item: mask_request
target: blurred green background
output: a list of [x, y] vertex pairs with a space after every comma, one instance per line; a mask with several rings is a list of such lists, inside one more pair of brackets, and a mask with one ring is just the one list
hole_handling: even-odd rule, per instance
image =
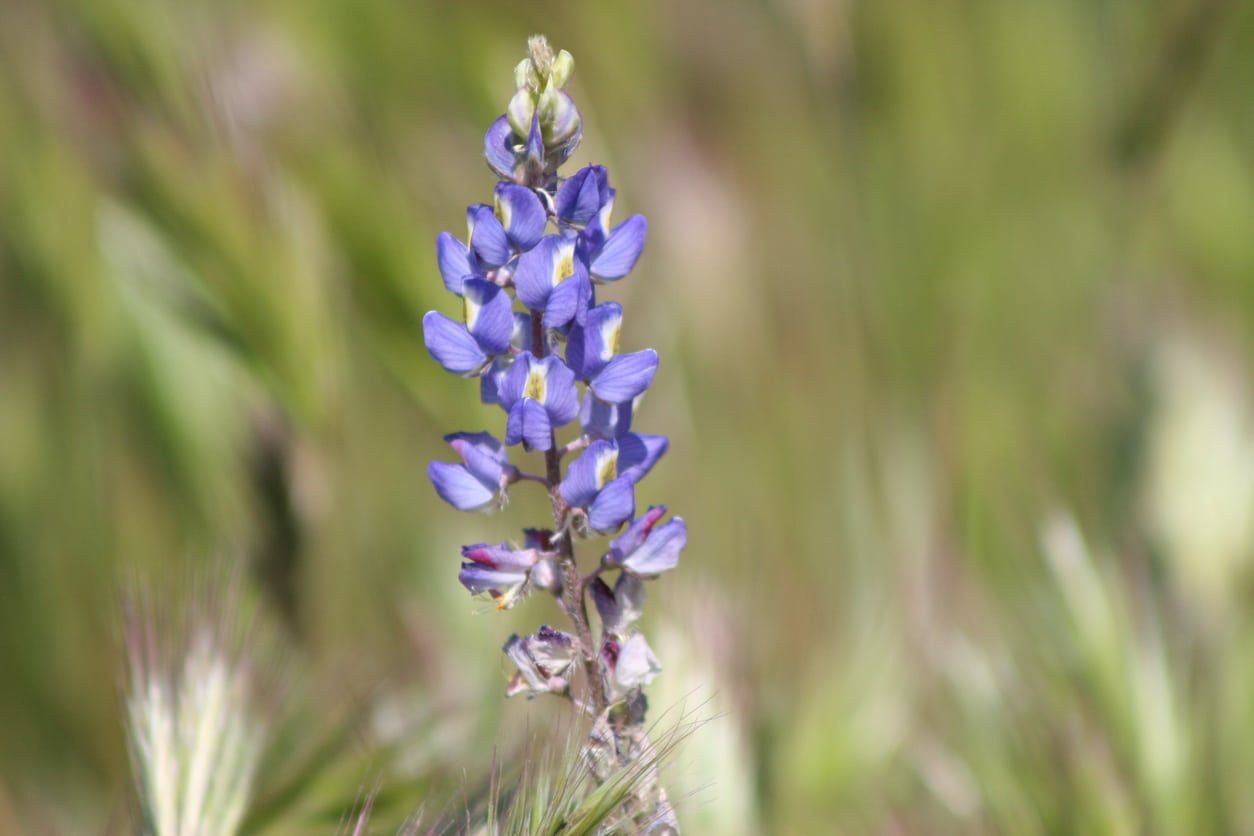
[[663, 364], [636, 426], [672, 436], [672, 450], [640, 492], [688, 518], [691, 540], [680, 569], [654, 584], [647, 629], [666, 670], [650, 690], [655, 711], [685, 703], [712, 716], [669, 767], [689, 833], [1254, 832], [1254, 390], [1254, 5], [1222, 0], [842, 0], [694, 0], [623, 3], [5, 1], [0, 7], [0, 832], [127, 832], [132, 805], [122, 713], [119, 598], [129, 582], [174, 584], [212, 565], [243, 565], [303, 680], [303, 719], [289, 731], [314, 771], [293, 783], [265, 767], [258, 792], [277, 812], [252, 830], [329, 831], [352, 800], [376, 782], [396, 809], [458, 812], [467, 780], [549, 715], [542, 704], [503, 703], [502, 639], [557, 615], [539, 598], [497, 617], [456, 584], [457, 545], [504, 536], [545, 517], [545, 503], [519, 497], [503, 516], [460, 516], [438, 501], [423, 472], [449, 430], [499, 427], [501, 417], [426, 356], [418, 320], [430, 308], [452, 311], [433, 257], [437, 231], [462, 233], [464, 205], [486, 199], [493, 181], [481, 158], [481, 132], [503, 109], [527, 35], [539, 31], [574, 54], [585, 140], [575, 160], [609, 165], [621, 218], [642, 211], [652, 221], [649, 245], [633, 276], [609, 293], [627, 308], [623, 348], [657, 347]]

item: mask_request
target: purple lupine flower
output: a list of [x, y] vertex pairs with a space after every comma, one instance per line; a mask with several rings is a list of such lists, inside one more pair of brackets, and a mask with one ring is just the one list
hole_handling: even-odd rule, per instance
[[576, 240], [573, 236], [551, 235], [545, 237], [532, 249], [519, 258], [513, 279], [519, 300], [531, 310], [543, 312], [543, 323], [546, 328], [561, 328], [577, 318], [582, 320], [591, 298], [591, 289], [586, 266], [576, 255]]
[[467, 208], [468, 243], [470, 250], [480, 263], [494, 268], [504, 265], [509, 261], [511, 253], [510, 243], [504, 229], [493, 208], [485, 204], [477, 204]]
[[512, 183], [502, 183], [497, 185], [494, 196], [495, 216], [500, 223], [510, 245], [518, 252], [525, 252], [535, 247], [543, 236], [547, 220], [546, 209], [534, 190]]
[[482, 276], [485, 269], [471, 252], [468, 245], [460, 241], [449, 232], [441, 232], [437, 237], [436, 244], [438, 265], [445, 285], [450, 292], [460, 296], [465, 279], [474, 276]]
[[603, 533], [615, 530], [634, 513], [634, 485], [644, 477], [667, 449], [668, 443], [664, 437], [629, 434], [618, 440], [594, 440], [570, 466], [566, 477], [559, 485], [560, 496], [572, 507], [583, 509], [587, 512], [589, 527]]
[[428, 467], [428, 475], [440, 497], [460, 511], [491, 510], [504, 504], [504, 488], [517, 476], [517, 470], [509, 464], [505, 447], [488, 432], [473, 433], [456, 433], [446, 436], [445, 440], [461, 458], [461, 465], [437, 461], [431, 462]]
[[459, 580], [473, 595], [488, 594], [496, 603], [498, 609], [508, 609], [521, 600], [532, 586], [552, 591], [556, 583], [557, 574], [552, 564], [553, 554], [543, 554], [532, 547], [517, 549], [505, 543], [497, 545], [478, 544], [462, 547], [462, 555], [465, 560], [459, 573]]
[[[565, 224], [584, 226], [607, 210], [612, 209], [615, 192], [610, 186], [606, 169], [599, 165], [590, 165], [581, 169], [561, 184], [557, 191], [555, 199], [555, 209], [558, 219]], [[608, 225], [609, 219], [607, 214], [603, 222], [603, 226]]]
[[601, 214], [595, 217], [581, 236], [582, 252], [592, 278], [600, 281], [611, 282], [625, 277], [633, 269], [644, 249], [648, 227], [647, 221], [642, 215], [636, 214], [606, 233], [602, 227]]
[[[515, 95], [484, 136], [484, 155], [498, 178], [491, 203], [469, 206], [466, 242], [442, 232], [436, 240], [438, 266], [446, 289], [462, 298], [462, 321], [431, 311], [423, 319], [425, 345], [447, 371], [479, 379], [482, 402], [500, 405], [506, 414], [504, 443], [486, 432], [448, 435], [460, 463], [433, 462], [427, 471], [439, 496], [460, 510], [490, 510], [504, 505], [510, 487], [531, 481], [542, 485], [553, 503], [553, 530], [525, 529], [523, 546], [478, 544], [463, 547], [459, 581], [473, 594], [490, 596], [501, 609], [512, 607], [537, 588], [558, 596], [574, 627], [572, 634], [544, 626], [531, 636], [512, 636], [503, 649], [516, 666], [506, 693], [572, 695], [573, 666], [582, 664], [586, 693], [579, 698], [607, 729], [608, 709], [622, 703], [626, 709], [609, 733], [616, 743], [644, 734], [641, 691], [661, 669], [638, 626], [644, 603], [644, 582], [675, 567], [686, 542], [686, 523], [657, 505], [636, 518], [635, 487], [668, 451], [667, 437], [631, 431], [636, 412], [658, 369], [658, 354], [651, 349], [620, 353], [623, 307], [613, 300], [596, 303], [596, 286], [626, 277], [642, 256], [648, 223], [638, 214], [611, 228], [616, 193], [604, 167], [590, 164], [563, 181], [557, 170], [580, 142], [583, 128], [577, 107], [563, 88], [573, 69], [573, 59], [538, 36], [529, 43], [530, 55], [515, 68]], [[581, 574], [574, 550], [577, 539], [617, 533], [592, 574]], [[507, 460], [508, 445], [544, 453], [543, 473], [524, 473]], [[585, 613], [589, 593], [600, 617], [601, 635], [594, 638]], [[556, 433], [579, 416], [581, 433], [559, 445]], [[656, 820], [673, 821], [663, 815], [664, 800], [658, 803]]]
[[558, 219], [565, 224], [585, 227], [578, 235], [578, 253], [587, 266], [590, 276], [597, 281], [611, 282], [626, 277], [634, 267], [644, 249], [647, 236], [647, 220], [641, 215], [634, 215], [611, 230], [611, 218], [616, 192], [609, 184], [607, 172], [602, 166], [591, 165], [584, 168], [563, 183], [556, 194], [555, 207]]
[[589, 381], [589, 391], [599, 399], [607, 403], [619, 404], [633, 400], [644, 392], [651, 383], [658, 367], [658, 355], [653, 349], [646, 350], [615, 356]]
[[622, 324], [622, 307], [616, 302], [606, 302], [590, 308], [583, 324], [576, 324], [570, 329], [565, 356], [566, 362], [580, 380], [587, 381], [596, 376], [618, 354]]
[[580, 421], [584, 433], [590, 437], [611, 439], [616, 438], [630, 431], [634, 407], [634, 400], [618, 404], [609, 404], [597, 398], [589, 391], [585, 395], [580, 412]]
[[548, 451], [552, 445], [552, 431], [563, 426], [573, 420], [578, 411], [578, 398], [574, 375], [557, 357], [552, 355], [539, 359], [529, 352], [522, 352], [515, 359], [499, 385], [498, 396], [500, 404], [507, 412], [506, 444], [511, 445], [523, 442], [528, 450]]
[[[494, 359], [490, 367], [480, 378], [480, 389], [481, 401], [485, 404], [499, 404], [499, 387], [514, 361], [510, 354], [503, 354]], [[510, 349], [518, 353], [532, 351], [532, 333], [530, 317], [525, 313], [513, 312], [512, 317], [513, 321], [510, 342]]]
[[603, 565], [622, 569], [641, 577], [654, 577], [675, 567], [678, 563], [679, 556], [686, 544], [686, 524], [682, 518], [676, 516], [662, 526], [657, 524], [666, 513], [665, 505], [651, 508], [611, 542], [610, 549], [603, 558]]

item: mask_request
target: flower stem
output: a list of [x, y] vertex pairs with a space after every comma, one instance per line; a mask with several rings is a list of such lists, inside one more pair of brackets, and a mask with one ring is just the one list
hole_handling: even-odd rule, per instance
[[[598, 648], [592, 637], [586, 606], [586, 584], [580, 574], [574, 552], [573, 533], [565, 524], [570, 509], [559, 493], [562, 450], [557, 447], [555, 436], [551, 433], [550, 447], [545, 453], [546, 481], [553, 510], [555, 530], [564, 532], [556, 544], [562, 573], [562, 608], [571, 620], [583, 649], [584, 669], [590, 706], [595, 716], [599, 715], [607, 705], [599, 663]], [[532, 312], [531, 317], [533, 351], [537, 357], [545, 357], [548, 347], [540, 312]]]

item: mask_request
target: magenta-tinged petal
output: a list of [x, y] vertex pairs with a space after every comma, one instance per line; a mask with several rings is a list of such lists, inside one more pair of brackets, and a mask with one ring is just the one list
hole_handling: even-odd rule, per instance
[[601, 491], [588, 509], [588, 523], [590, 528], [601, 533], [609, 533], [619, 528], [634, 512], [634, 484], [627, 478], [618, 478], [606, 485]]
[[628, 433], [618, 439], [619, 450], [618, 467], [620, 475], [629, 478], [634, 482], [639, 482], [652, 468], [668, 449], [669, 441], [665, 436]]
[[505, 543], [496, 545], [482, 544], [462, 546], [462, 554], [464, 558], [492, 569], [505, 571], [524, 572], [529, 571], [537, 562], [538, 556], [534, 549], [515, 550]]
[[431, 356], [448, 371], [463, 375], [473, 375], [482, 370], [489, 359], [465, 326], [435, 311], [430, 311], [423, 318], [424, 342]]
[[465, 278], [477, 272], [472, 262], [468, 247], [448, 232], [441, 232], [436, 238], [437, 260], [445, 287], [451, 292], [460, 296]]
[[471, 433], [467, 432], [459, 432], [446, 435], [443, 440], [451, 446], [464, 460], [467, 450], [473, 449], [502, 466], [508, 465], [507, 452], [503, 445], [491, 433], [484, 431]]
[[585, 396], [581, 407], [580, 418], [583, 432], [594, 437], [609, 438], [616, 438], [629, 431], [632, 424], [633, 402], [629, 401], [619, 404], [605, 403], [589, 392]]
[[653, 529], [642, 545], [626, 556], [621, 564], [624, 569], [640, 576], [651, 577], [674, 568], [678, 563], [680, 554], [686, 545], [686, 524], [682, 518], [676, 517], [666, 523]]
[[632, 522], [630, 526], [610, 543], [610, 549], [604, 559], [607, 564], [613, 566], [621, 565], [623, 559], [642, 545], [650, 533], [665, 514], [667, 510], [665, 506], [651, 506], [647, 512]]
[[437, 461], [429, 464], [428, 475], [439, 496], [445, 501], [459, 510], [468, 511], [484, 509], [493, 504], [496, 494], [495, 488], [484, 484], [461, 465]]
[[485, 134], [484, 141], [485, 157], [490, 168], [499, 176], [506, 179], [512, 179], [515, 165], [515, 156], [514, 149], [515, 139], [506, 116], [502, 115], [494, 121]]
[[569, 466], [566, 477], [559, 486], [560, 495], [570, 506], [587, 508], [606, 484], [617, 477], [617, 462], [618, 452], [617, 445], [610, 441], [599, 440], [591, 443]]
[[600, 399], [609, 403], [621, 403], [632, 400], [645, 391], [651, 382], [656, 372], [658, 361], [657, 353], [651, 349], [618, 356], [612, 359], [606, 366], [590, 383], [591, 391]]
[[542, 238], [547, 221], [547, 215], [544, 206], [534, 191], [523, 186], [510, 183], [500, 183], [495, 189], [495, 211], [507, 237], [516, 250], [525, 251], [535, 247]]
[[510, 248], [508, 239], [502, 226], [490, 206], [480, 204], [467, 208], [468, 235], [471, 252], [483, 263], [495, 267], [505, 264], [510, 259]]
[[519, 400], [510, 408], [506, 428], [506, 443], [510, 445], [522, 442], [528, 450], [546, 451], [552, 447], [552, 427], [547, 412], [539, 402], [525, 396]]
[[463, 312], [467, 329], [484, 352], [488, 354], [498, 354], [506, 352], [510, 346], [514, 327], [512, 302], [508, 294], [500, 287], [484, 279], [468, 278], [463, 287]]
[[610, 281], [625, 277], [634, 266], [643, 250], [647, 233], [647, 220], [641, 215], [635, 215], [616, 227], [610, 234], [598, 253], [591, 262], [590, 270], [594, 278]]
[[607, 302], [588, 309], [585, 324], [572, 327], [567, 343], [566, 362], [580, 380], [588, 380], [601, 371], [617, 352], [622, 319], [622, 308], [617, 302]]
[[558, 428], [564, 426], [575, 418], [579, 411], [578, 393], [573, 372], [556, 356], [551, 355], [539, 361], [545, 368], [545, 394], [543, 403], [553, 427]]

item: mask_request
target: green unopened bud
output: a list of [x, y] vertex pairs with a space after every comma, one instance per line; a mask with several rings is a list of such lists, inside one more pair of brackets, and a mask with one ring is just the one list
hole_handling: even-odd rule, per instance
[[525, 58], [516, 65], [514, 72], [516, 88], [521, 89], [529, 89], [537, 92], [541, 88], [541, 83], [533, 63], [530, 58]]
[[510, 101], [506, 113], [510, 126], [516, 136], [525, 139], [530, 132], [532, 120], [536, 107], [535, 96], [530, 89], [524, 87], [518, 89]]
[[528, 41], [528, 47], [531, 60], [539, 77], [543, 80], [549, 76], [555, 59], [553, 52], [547, 41], [546, 37], [542, 35], [532, 35]]
[[564, 87], [569, 80], [574, 70], [574, 60], [572, 55], [566, 50], [561, 50], [554, 61], [550, 72], [549, 79], [550, 83], [559, 88]]

